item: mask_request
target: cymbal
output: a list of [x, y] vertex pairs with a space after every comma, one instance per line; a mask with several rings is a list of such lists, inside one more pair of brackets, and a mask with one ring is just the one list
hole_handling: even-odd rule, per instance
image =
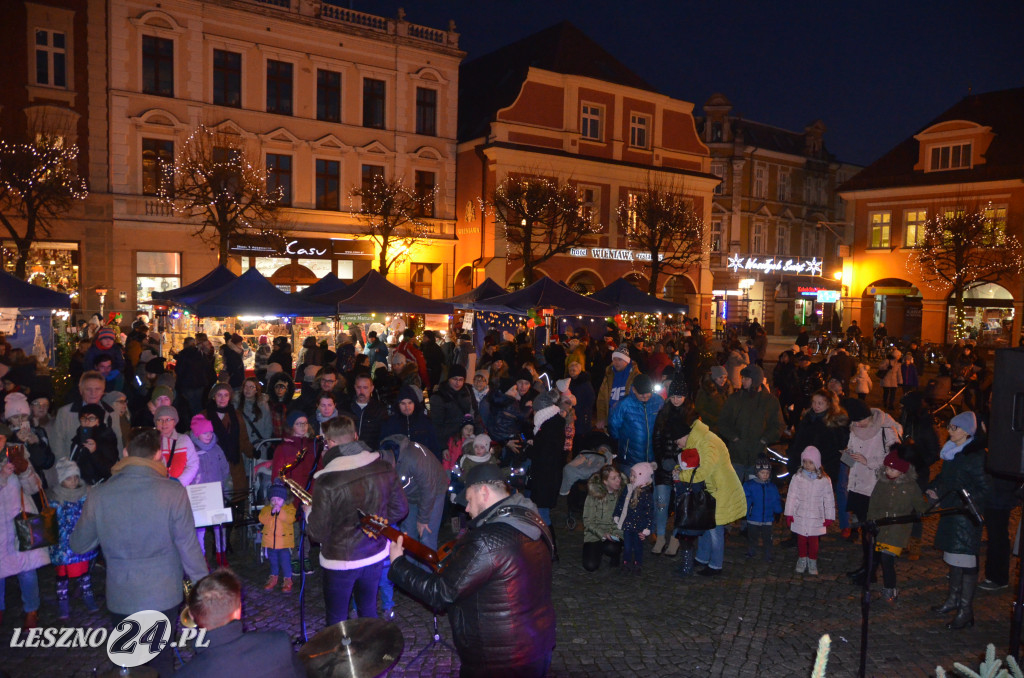
[[398, 625], [376, 618], [358, 618], [340, 622], [323, 629], [301, 648], [298, 654], [309, 675], [321, 678], [364, 678], [379, 675], [396, 664], [404, 648], [404, 640]]
[[115, 668], [106, 672], [99, 674], [99, 678], [118, 678], [121, 676], [128, 676], [131, 678], [159, 678], [159, 672], [151, 667], [143, 666], [128, 668], [122, 674], [120, 668]]

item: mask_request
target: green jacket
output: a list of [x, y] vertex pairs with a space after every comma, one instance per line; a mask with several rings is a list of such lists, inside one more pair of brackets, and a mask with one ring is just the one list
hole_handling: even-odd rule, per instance
[[584, 536], [584, 542], [588, 543], [602, 541], [605, 534], [609, 534], [621, 538], [623, 533], [613, 520], [615, 508], [619, 497], [625, 489], [626, 481], [624, 477], [619, 491], [615, 493], [609, 492], [600, 478], [600, 473], [594, 473], [588, 482], [588, 495], [585, 501], [583, 514]]
[[746, 466], [753, 466], [758, 455], [764, 451], [766, 446], [776, 443], [786, 427], [778, 399], [763, 387], [755, 393], [743, 388], [727, 398], [718, 420], [718, 433], [727, 444], [734, 463]]
[[[927, 509], [928, 503], [917, 482], [917, 472], [912, 465], [908, 472], [895, 479], [889, 479], [883, 466], [876, 470], [878, 479], [872, 492], [867, 515], [868, 521], [888, 517], [903, 516], [913, 511], [922, 512]], [[907, 523], [880, 527], [876, 542], [906, 549], [911, 534], [912, 524]]]
[[[697, 420], [693, 424], [685, 447], [696, 449], [701, 460], [693, 478], [694, 483], [704, 482], [707, 489], [716, 500], [716, 524], [722, 526], [745, 517], [747, 513], [746, 497], [741, 483], [731, 463], [729, 451], [724, 442], [718, 436], [711, 432], [703, 421]], [[680, 479], [689, 483], [692, 471], [686, 470], [680, 472]]]
[[728, 397], [731, 393], [731, 386], [727, 380], [724, 387], [720, 388], [709, 378], [705, 378], [697, 392], [694, 403], [697, 413], [713, 432], [718, 432], [718, 422], [721, 412]]

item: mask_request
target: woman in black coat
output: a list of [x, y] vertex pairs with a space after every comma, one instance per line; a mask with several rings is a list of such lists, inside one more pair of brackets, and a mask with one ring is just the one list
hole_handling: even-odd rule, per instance
[[[696, 417], [692, 402], [687, 399], [687, 386], [683, 378], [678, 376], [669, 384], [666, 403], [659, 411], [654, 424], [652, 443], [653, 450], [657, 464], [654, 474], [655, 524], [656, 543], [651, 553], [657, 555], [664, 553], [670, 556], [676, 556], [680, 545], [678, 539], [667, 528], [667, 524], [672, 494], [673, 481], [672, 472], [678, 463], [676, 458], [679, 452], [676, 441], [690, 432], [690, 428]], [[666, 535], [673, 535], [670, 539], [666, 540]]]
[[799, 473], [802, 451], [811, 445], [820, 451], [823, 471], [831, 478], [836, 500], [838, 522], [844, 538], [849, 537], [851, 533], [849, 516], [846, 509], [847, 497], [848, 468], [840, 462], [843, 450], [849, 445], [849, 417], [840, 405], [837, 394], [826, 389], [815, 391], [811, 398], [811, 405], [798, 424], [787, 451], [789, 474]]
[[547, 393], [537, 396], [534, 401], [534, 430], [532, 443], [527, 450], [527, 455], [531, 462], [529, 488], [531, 493], [530, 498], [537, 506], [540, 514], [546, 524], [551, 525], [550, 510], [556, 506], [562, 481], [562, 473], [566, 458], [565, 449], [566, 423], [557, 405], [558, 391], [553, 389]]
[[569, 390], [576, 399], [576, 404], [574, 408], [575, 416], [574, 454], [583, 449], [580, 445], [583, 440], [591, 431], [596, 402], [596, 395], [589, 374], [584, 371], [584, 366], [574, 360], [568, 367], [568, 374], [570, 379]]

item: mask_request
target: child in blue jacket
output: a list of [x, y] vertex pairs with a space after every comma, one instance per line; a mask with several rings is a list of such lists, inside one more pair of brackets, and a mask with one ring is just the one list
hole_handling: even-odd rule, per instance
[[772, 530], [774, 521], [777, 515], [784, 511], [779, 490], [771, 479], [771, 462], [766, 455], [759, 455], [755, 463], [756, 475], [743, 484], [747, 505], [747, 530], [748, 548], [745, 557], [753, 559], [760, 539], [763, 544], [763, 559], [770, 562], [773, 558], [772, 551]]
[[640, 462], [633, 465], [630, 472], [630, 482], [626, 491], [619, 496], [613, 516], [615, 522], [623, 532], [623, 553], [622, 574], [632, 573], [640, 575], [643, 558], [643, 542], [651, 533], [653, 527], [654, 507], [652, 483], [655, 462]]

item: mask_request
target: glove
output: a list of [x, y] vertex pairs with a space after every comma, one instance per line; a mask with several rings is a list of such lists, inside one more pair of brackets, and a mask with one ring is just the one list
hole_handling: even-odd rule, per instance
[[786, 523], [788, 527], [791, 527], [794, 521], [794, 516], [788, 515], [785, 516]]
[[824, 527], [827, 528], [832, 524], [833, 524], [834, 520], [830, 519], [826, 519], [824, 522]]

